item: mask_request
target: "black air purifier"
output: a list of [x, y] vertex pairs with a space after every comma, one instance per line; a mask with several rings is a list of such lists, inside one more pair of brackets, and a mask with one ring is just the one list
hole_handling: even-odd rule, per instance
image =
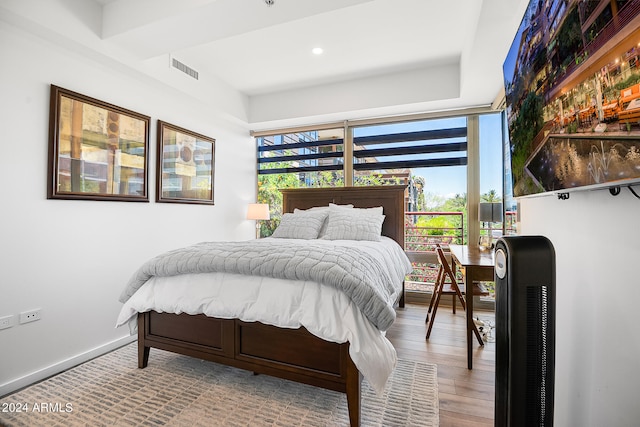
[[496, 340], [495, 427], [553, 426], [555, 349], [555, 252], [552, 243], [543, 236], [510, 236], [499, 239], [495, 246], [496, 318], [495, 322]]

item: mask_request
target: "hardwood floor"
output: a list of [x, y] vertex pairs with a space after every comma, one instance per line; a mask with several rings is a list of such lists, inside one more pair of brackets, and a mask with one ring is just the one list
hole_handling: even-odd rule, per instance
[[[465, 312], [459, 309], [454, 316], [450, 307], [440, 305], [429, 341], [425, 341], [426, 329], [425, 319], [427, 306], [408, 303], [405, 308], [397, 308], [397, 320], [388, 331], [387, 336], [396, 348], [399, 358], [437, 364], [439, 393], [440, 427], [463, 427], [494, 426], [494, 379], [495, 343], [487, 343], [481, 348], [474, 339], [473, 370], [467, 370], [465, 330]], [[493, 312], [474, 310], [474, 318], [495, 320]]]

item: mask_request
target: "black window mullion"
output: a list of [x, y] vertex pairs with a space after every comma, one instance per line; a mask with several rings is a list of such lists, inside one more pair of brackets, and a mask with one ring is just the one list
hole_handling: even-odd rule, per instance
[[440, 129], [411, 132], [378, 135], [355, 137], [354, 142], [355, 145], [365, 145], [402, 142], [439, 139], [457, 138], [467, 137], [467, 127], [458, 127], [460, 128]]
[[258, 159], [258, 163], [266, 163], [283, 162], [290, 161], [311, 160], [331, 158], [343, 158], [343, 152], [328, 152], [326, 153], [303, 154], [299, 155], [290, 155], [270, 157], [261, 157]]
[[467, 156], [463, 157], [434, 159], [410, 160], [404, 161], [376, 162], [355, 163], [353, 166], [354, 170], [370, 170], [393, 169], [404, 169], [426, 167], [458, 166], [467, 165]]
[[310, 142], [297, 143], [285, 144], [279, 144], [259, 146], [258, 149], [259, 152], [270, 151], [275, 151], [291, 149], [320, 147], [323, 146], [339, 145], [343, 145], [343, 139], [334, 139], [332, 140], [326, 140]]
[[463, 151], [467, 151], [467, 141], [463, 142], [455, 143], [435, 144], [406, 147], [398, 147], [379, 149], [373, 149], [355, 150], [353, 156], [357, 158], [361, 158], [387, 156], [417, 154], [424, 154], [439, 153]]
[[339, 164], [337, 165], [325, 165], [319, 166], [297, 167], [278, 168], [268, 169], [259, 169], [257, 173], [261, 175], [270, 174], [281, 174], [299, 172], [313, 172], [322, 171], [343, 170], [343, 164]]

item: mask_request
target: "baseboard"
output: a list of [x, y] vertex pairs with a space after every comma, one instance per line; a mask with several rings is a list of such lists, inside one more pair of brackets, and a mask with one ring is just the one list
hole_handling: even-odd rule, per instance
[[62, 361], [32, 373], [6, 383], [0, 385], [0, 398], [57, 374], [74, 367], [94, 358], [100, 356], [125, 345], [129, 344], [137, 339], [136, 335], [124, 337]]

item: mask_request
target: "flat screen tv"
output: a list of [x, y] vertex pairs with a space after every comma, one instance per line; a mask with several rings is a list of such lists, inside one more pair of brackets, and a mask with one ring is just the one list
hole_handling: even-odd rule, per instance
[[553, 192], [560, 193], [574, 190], [624, 186], [640, 183], [640, 0], [577, 1], [531, 0], [503, 65], [506, 100], [505, 114], [508, 126], [510, 163], [514, 197]]

